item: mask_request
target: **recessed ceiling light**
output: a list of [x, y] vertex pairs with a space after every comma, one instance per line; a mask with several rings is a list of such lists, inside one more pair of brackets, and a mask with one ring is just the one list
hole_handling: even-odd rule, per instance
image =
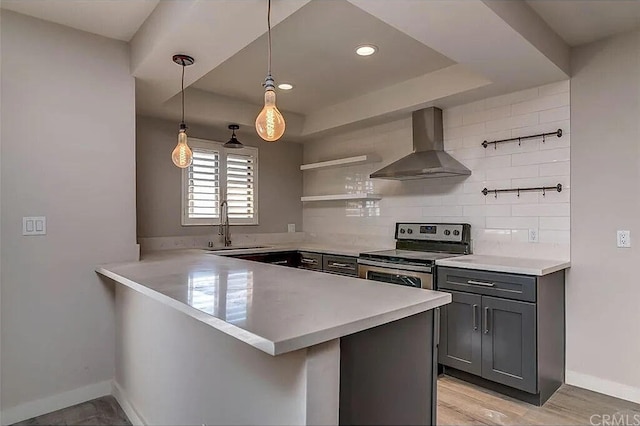
[[376, 46], [372, 45], [361, 45], [356, 48], [356, 53], [361, 56], [368, 56], [372, 55], [377, 52], [378, 48]]
[[278, 85], [278, 88], [282, 90], [289, 90], [293, 89], [293, 85], [289, 83], [282, 83]]

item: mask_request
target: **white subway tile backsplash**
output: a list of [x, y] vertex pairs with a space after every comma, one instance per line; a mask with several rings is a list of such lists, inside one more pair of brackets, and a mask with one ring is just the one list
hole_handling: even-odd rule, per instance
[[535, 216], [525, 217], [515, 217], [486, 217], [486, 227], [490, 229], [534, 229], [539, 227], [539, 217]]
[[570, 80], [564, 80], [559, 82], [553, 83], [546, 85], [538, 87], [539, 92], [539, 96], [547, 96], [557, 94], [557, 93], [568, 92], [570, 91]]
[[547, 163], [539, 165], [539, 176], [570, 176], [570, 161], [561, 161], [559, 162]]
[[537, 177], [539, 174], [540, 165], [528, 165], [530, 166], [510, 167], [505, 168], [491, 169], [486, 171], [486, 176], [487, 180], [496, 180], [505, 179], [522, 178]]
[[570, 217], [540, 217], [540, 230], [557, 230], [570, 231]]
[[511, 108], [511, 114], [514, 116], [553, 109], [556, 108], [569, 105], [569, 92], [564, 92], [547, 96], [541, 96], [524, 102], [513, 104]]
[[462, 214], [464, 216], [494, 216], [498, 217], [511, 216], [511, 205], [503, 204], [505, 205], [474, 205], [464, 206]]
[[528, 114], [516, 115], [512, 113], [512, 116], [495, 120], [487, 121], [485, 127], [487, 132], [492, 132], [503, 131], [509, 129], [514, 129], [531, 126], [539, 124], [539, 115], [536, 111]]
[[511, 230], [512, 242], [517, 243], [524, 243], [528, 242], [529, 236], [529, 230], [527, 229], [513, 229], [515, 230]]
[[543, 111], [539, 113], [539, 123], [541, 124], [550, 122], [554, 122], [564, 120], [570, 120], [570, 108], [567, 104], [566, 106], [559, 107]]
[[512, 205], [512, 216], [516, 217], [523, 216], [529, 217], [534, 216], [542, 217], [545, 216], [552, 216], [567, 217], [570, 213], [570, 208], [568, 203], [560, 203], [556, 204], [532, 204]]
[[462, 216], [463, 210], [463, 206], [455, 206], [450, 205], [446, 206], [439, 206], [423, 207], [422, 214], [425, 218], [430, 217], [453, 216]]
[[538, 88], [532, 88], [499, 96], [487, 99], [486, 102], [486, 108], [494, 108], [499, 106], [510, 105], [515, 103], [522, 102], [527, 100], [536, 98], [539, 94]]
[[560, 148], [562, 149], [545, 150], [519, 154], [514, 154], [512, 157], [512, 165], [517, 166], [535, 164], [549, 163], [565, 161], [570, 161], [570, 153], [569, 148]]
[[[369, 173], [411, 152], [412, 142], [411, 120], [407, 118], [344, 134], [331, 136], [304, 145], [304, 161], [310, 162], [375, 152], [384, 160], [380, 163], [304, 173], [304, 194], [342, 193], [351, 188], [363, 188], [383, 195], [383, 199], [368, 208], [362, 203], [347, 203], [305, 204], [303, 208], [303, 228], [309, 235], [321, 236], [330, 228], [341, 241], [392, 243], [395, 221], [467, 222], [472, 225], [475, 253], [538, 257], [548, 257], [552, 255], [568, 258], [569, 249], [570, 153], [570, 123], [569, 84], [568, 80], [448, 108], [443, 110], [445, 149], [472, 171], [472, 176], [399, 182], [369, 179]], [[551, 186], [561, 182], [566, 188], [560, 193], [549, 191], [544, 198], [539, 192], [507, 193], [482, 195], [482, 188], [500, 189], [534, 186]], [[482, 142], [554, 131], [560, 128], [564, 131], [563, 138], [547, 137], [544, 143], [539, 139], [501, 144], [495, 147], [482, 148]], [[539, 229], [540, 243], [528, 244], [528, 229]]]

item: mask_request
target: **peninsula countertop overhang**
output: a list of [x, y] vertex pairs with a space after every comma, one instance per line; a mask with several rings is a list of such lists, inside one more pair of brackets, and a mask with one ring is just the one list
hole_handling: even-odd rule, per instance
[[315, 345], [436, 308], [451, 302], [451, 294], [400, 286], [225, 257], [197, 250], [183, 250], [147, 255], [142, 261], [99, 266], [96, 272], [188, 315], [271, 355], [277, 355]]

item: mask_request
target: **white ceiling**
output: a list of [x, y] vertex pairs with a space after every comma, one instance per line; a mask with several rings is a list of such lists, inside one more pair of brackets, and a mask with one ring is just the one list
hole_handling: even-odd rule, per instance
[[[311, 1], [275, 27], [272, 32], [273, 48], [273, 73], [277, 83], [284, 82], [292, 83], [295, 87], [290, 91], [279, 91], [278, 104], [281, 109], [306, 114], [360, 95], [438, 70], [454, 64], [454, 62], [420, 42], [385, 23], [345, 0]], [[261, 86], [266, 74], [267, 62], [266, 48], [267, 40], [266, 34], [257, 39], [196, 82], [192, 87], [257, 104], [262, 102], [263, 93]], [[375, 56], [361, 57], [355, 54], [355, 47], [365, 43], [376, 45], [379, 49]]]
[[[312, 138], [347, 127], [362, 127], [428, 106], [448, 106], [569, 78], [570, 52], [566, 42], [548, 26], [561, 29], [552, 21], [558, 10], [553, 9], [541, 19], [525, 1], [467, 0], [430, 1], [426, 0], [275, 0], [273, 4], [274, 75], [279, 82], [289, 81], [297, 87], [291, 92], [280, 92], [278, 105], [286, 112], [288, 140]], [[180, 69], [170, 60], [174, 53], [194, 55], [196, 62], [186, 73], [188, 121], [195, 123], [221, 125], [233, 123], [252, 127], [262, 102], [261, 84], [266, 74], [266, 0], [1, 0], [3, 8], [130, 43], [131, 73], [136, 79], [136, 107], [139, 114], [178, 120], [180, 110], [179, 83]], [[353, 55], [355, 45], [372, 42], [381, 48], [375, 56], [364, 58]], [[571, 12], [581, 24], [587, 19]], [[614, 0], [592, 2], [613, 4]], [[572, 21], [565, 16], [558, 21]]]
[[44, 0], [40, 1], [30, 0], [1, 0], [2, 8], [103, 36], [124, 41], [129, 41], [137, 31], [157, 5], [160, 0], [122, 0], [118, 1], [108, 0]]
[[591, 42], [619, 33], [631, 30], [635, 28], [640, 28], [640, 1], [635, 0], [527, 0], [528, 4], [546, 21], [548, 25], [570, 45], [575, 46]]

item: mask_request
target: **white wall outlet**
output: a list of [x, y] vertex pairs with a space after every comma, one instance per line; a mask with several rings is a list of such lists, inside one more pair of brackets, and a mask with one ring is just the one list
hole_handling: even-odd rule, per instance
[[529, 229], [528, 234], [528, 242], [533, 243], [538, 243], [539, 241], [539, 234], [538, 229]]
[[296, 232], [296, 228], [295, 224], [288, 224], [288, 232], [290, 233], [294, 233]]
[[620, 248], [630, 248], [631, 246], [631, 240], [630, 231], [628, 230], [618, 230], [617, 233], [617, 247]]
[[23, 217], [23, 225], [22, 234], [27, 236], [40, 235], [46, 235], [46, 217]]

